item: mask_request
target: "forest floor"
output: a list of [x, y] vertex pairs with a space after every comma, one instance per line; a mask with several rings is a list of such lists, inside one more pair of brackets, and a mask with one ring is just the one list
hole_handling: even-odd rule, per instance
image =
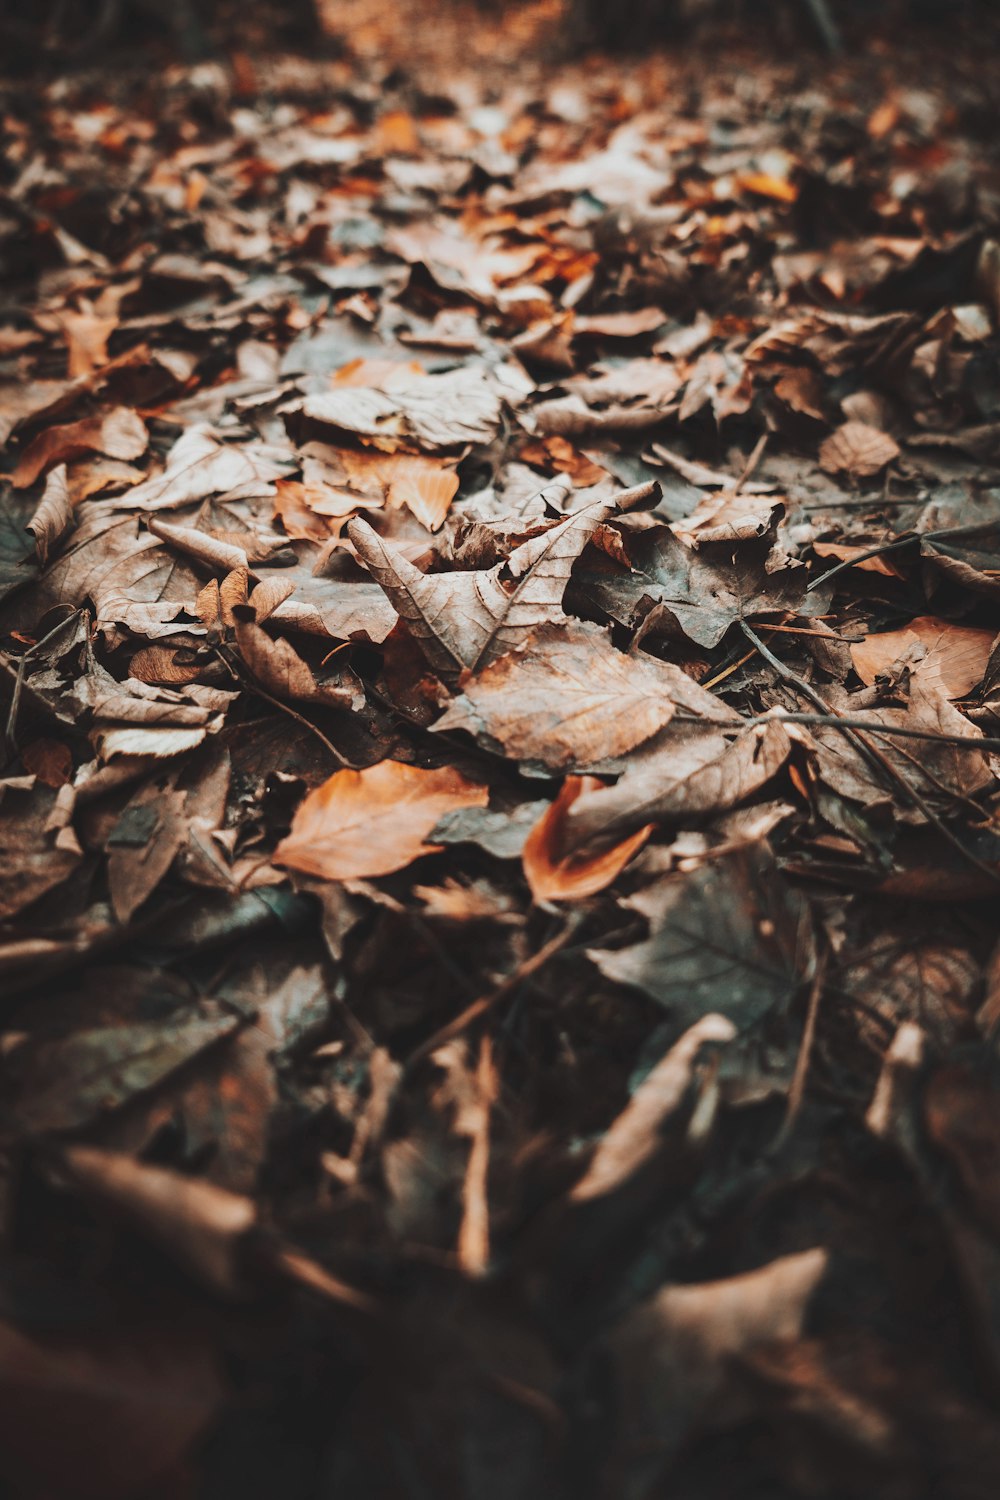
[[835, 63], [807, 50], [787, 13], [771, 34], [719, 30], [642, 59], [559, 58], [556, 6], [508, 7], [502, 31], [483, 11], [347, 1], [330, 9], [344, 44], [312, 59], [247, 45], [193, 65], [164, 50], [6, 86], [0, 123], [0, 671], [6, 751], [0, 787], [0, 1129], [0, 1481], [26, 1500], [370, 1500], [588, 1500], [988, 1499], [1000, 1484], [1000, 649], [1000, 36], [997, 28], [873, 34]]

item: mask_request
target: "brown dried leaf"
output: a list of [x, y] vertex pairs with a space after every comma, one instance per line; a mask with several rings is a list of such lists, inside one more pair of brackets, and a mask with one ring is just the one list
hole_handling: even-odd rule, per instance
[[862, 642], [852, 643], [850, 650], [855, 669], [866, 684], [872, 685], [879, 676], [888, 675], [895, 664], [905, 659], [922, 679], [936, 683], [949, 699], [966, 697], [983, 680], [995, 637], [994, 631], [955, 624], [932, 616], [919, 616], [902, 629], [870, 635]]
[[49, 739], [38, 739], [25, 746], [21, 753], [21, 760], [26, 771], [36, 776], [44, 785], [56, 789], [68, 783], [73, 776], [73, 758], [69, 747], [64, 743]]
[[651, 821], [674, 822], [728, 810], [763, 787], [784, 766], [791, 749], [787, 731], [778, 721], [748, 729], [731, 740], [714, 724], [675, 723], [631, 758], [619, 782], [596, 797], [584, 793], [569, 814], [568, 823], [574, 844], [619, 837]]
[[672, 530], [684, 542], [697, 548], [700, 544], [721, 543], [735, 543], [761, 538], [770, 532], [778, 515], [783, 508], [781, 501], [768, 497], [724, 492], [720, 495], [704, 498], [688, 518], [673, 524]]
[[540, 762], [554, 769], [593, 767], [626, 754], [665, 726], [678, 707], [726, 723], [732, 713], [675, 666], [642, 652], [624, 653], [614, 649], [605, 630], [572, 619], [562, 624], [543, 625], [517, 647], [474, 674], [465, 673], [460, 680], [461, 693], [434, 727], [435, 731], [465, 730], [493, 748], [520, 760]]
[[829, 542], [813, 542], [812, 547], [818, 557], [832, 557], [842, 561], [850, 561], [855, 558], [860, 558], [856, 565], [860, 570], [873, 572], [889, 577], [899, 578], [905, 576], [902, 570], [888, 557], [863, 555], [869, 550], [863, 546]]
[[630, 339], [653, 333], [667, 321], [666, 316], [660, 308], [649, 306], [633, 310], [577, 317], [573, 325], [573, 333], [608, 338]]
[[65, 464], [61, 464], [49, 473], [41, 500], [26, 528], [35, 536], [36, 553], [40, 567], [45, 568], [51, 547], [61, 539], [73, 523], [73, 506], [67, 483], [67, 472]]
[[153, 685], [182, 686], [197, 679], [203, 669], [203, 664], [191, 661], [183, 662], [178, 659], [179, 653], [177, 649], [163, 646], [144, 647], [132, 656], [129, 663], [129, 675], [139, 681]]
[[469, 444], [490, 444], [500, 426], [503, 402], [497, 389], [480, 373], [465, 370], [414, 378], [406, 382], [392, 382], [386, 391], [365, 387], [342, 387], [303, 399], [301, 414], [312, 422], [387, 444], [391, 452], [409, 437], [428, 450], [458, 449]]
[[148, 445], [148, 433], [142, 421], [134, 411], [124, 407], [117, 407], [68, 425], [49, 428], [32, 441], [22, 455], [10, 480], [17, 487], [25, 487], [34, 483], [41, 474], [53, 467], [85, 454], [95, 452], [120, 460], [131, 460], [143, 455]]
[[759, 1269], [716, 1282], [669, 1286], [636, 1308], [613, 1329], [607, 1340], [615, 1372], [618, 1404], [623, 1420], [612, 1465], [620, 1493], [649, 1493], [628, 1481], [633, 1464], [641, 1472], [654, 1472], [655, 1461], [667, 1462], [690, 1432], [725, 1424], [733, 1407], [721, 1399], [739, 1358], [756, 1348], [795, 1340], [801, 1336], [809, 1303], [825, 1272], [829, 1252], [816, 1248], [775, 1260]]
[[515, 549], [506, 560], [489, 571], [424, 575], [365, 522], [357, 518], [348, 529], [358, 553], [422, 647], [430, 666], [446, 679], [487, 664], [537, 626], [564, 618], [561, 599], [573, 565], [597, 526], [616, 509], [615, 501], [593, 503]]
[[236, 646], [246, 667], [266, 691], [282, 699], [319, 703], [342, 708], [355, 707], [355, 694], [351, 688], [335, 684], [318, 683], [310, 667], [284, 638], [271, 636], [253, 621], [236, 618], [235, 624]]
[[142, 511], [176, 508], [213, 495], [239, 491], [244, 495], [272, 496], [274, 481], [286, 471], [266, 453], [248, 444], [240, 446], [222, 444], [207, 427], [193, 426], [184, 431], [169, 453], [164, 471], [128, 491], [118, 503]]
[[455, 769], [428, 770], [387, 760], [362, 771], [340, 770], [304, 799], [296, 812], [290, 833], [277, 848], [274, 863], [326, 879], [345, 880], [383, 875], [402, 868], [423, 855], [439, 851], [440, 846], [424, 842], [440, 818], [447, 812], [464, 807], [487, 805], [488, 788], [469, 782]]
[[873, 477], [899, 456], [899, 445], [885, 432], [861, 422], [849, 421], [837, 429], [820, 447], [820, 465], [830, 473], [844, 472], [857, 477]]
[[682, 1106], [689, 1089], [695, 1064], [703, 1046], [731, 1042], [738, 1035], [733, 1023], [724, 1016], [710, 1013], [689, 1027], [641, 1083], [624, 1109], [610, 1125], [597, 1146], [586, 1172], [573, 1187], [569, 1196], [572, 1202], [581, 1203], [601, 1198], [623, 1187], [663, 1150], [665, 1124]]
[[185, 795], [168, 782], [165, 787], [155, 780], [143, 785], [126, 805], [108, 837], [108, 878], [112, 907], [118, 921], [126, 925], [134, 913], [152, 893], [167, 873], [176, 855], [186, 842]]

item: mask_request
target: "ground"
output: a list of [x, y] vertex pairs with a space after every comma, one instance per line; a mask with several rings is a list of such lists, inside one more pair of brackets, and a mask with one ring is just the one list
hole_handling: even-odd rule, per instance
[[167, 29], [68, 71], [5, 84], [0, 192], [0, 666], [6, 733], [0, 807], [0, 966], [3, 1026], [0, 1480], [27, 1500], [423, 1496], [721, 1500], [995, 1495], [1000, 1475], [1000, 1070], [997, 1065], [1000, 718], [1000, 181], [997, 24], [974, 5], [945, 29], [918, 29], [899, 6], [833, 61], [815, 51], [790, 5], [765, 26], [722, 16], [638, 59], [576, 54], [557, 5], [470, 9], [346, 0], [327, 9], [328, 55], [305, 59], [223, 26], [207, 61], [178, 59]]

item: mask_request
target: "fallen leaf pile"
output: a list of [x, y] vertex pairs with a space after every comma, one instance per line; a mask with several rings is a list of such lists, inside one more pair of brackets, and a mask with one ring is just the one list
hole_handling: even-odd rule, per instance
[[0, 1223], [0, 1485], [29, 1499], [178, 1500], [188, 1496], [756, 1500], [995, 1496], [1000, 1478], [1000, 946], [1000, 209], [995, 20], [973, 5], [949, 42], [902, 21], [838, 61], [729, 28], [642, 60], [560, 59], [554, 3], [441, 13], [344, 0], [339, 54], [315, 60], [230, 49], [199, 64], [113, 65], [5, 91], [0, 189], [0, 651], [5, 756], [0, 785]]

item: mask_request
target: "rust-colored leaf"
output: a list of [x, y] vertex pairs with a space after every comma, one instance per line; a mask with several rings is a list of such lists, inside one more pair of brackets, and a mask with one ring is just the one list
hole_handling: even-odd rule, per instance
[[896, 663], [904, 660], [924, 679], [937, 683], [948, 698], [957, 699], [964, 697], [980, 684], [986, 671], [995, 637], [994, 631], [954, 623], [931, 616], [919, 616], [899, 630], [869, 634], [864, 641], [851, 644], [851, 656], [856, 670], [865, 683], [872, 685], [878, 676], [887, 675]]
[[441, 816], [462, 807], [486, 806], [488, 788], [468, 781], [453, 768], [429, 770], [392, 761], [385, 761], [361, 771], [341, 770], [305, 798], [296, 812], [289, 835], [280, 843], [274, 859], [281, 865], [329, 880], [348, 880], [387, 874], [403, 868], [422, 855], [435, 852], [440, 846], [425, 842]]
[[50, 469], [83, 455], [96, 452], [117, 460], [131, 460], [143, 455], [148, 445], [148, 432], [138, 414], [124, 407], [116, 407], [104, 413], [63, 426], [51, 427], [34, 439], [24, 451], [12, 476], [12, 483], [17, 487], [26, 487]]
[[536, 900], [577, 900], [596, 893], [611, 884], [648, 839], [655, 825], [648, 824], [615, 845], [595, 851], [567, 849], [567, 811], [582, 793], [589, 792], [599, 797], [603, 785], [597, 777], [566, 777], [558, 796], [529, 834], [524, 846], [522, 859], [525, 876]]

